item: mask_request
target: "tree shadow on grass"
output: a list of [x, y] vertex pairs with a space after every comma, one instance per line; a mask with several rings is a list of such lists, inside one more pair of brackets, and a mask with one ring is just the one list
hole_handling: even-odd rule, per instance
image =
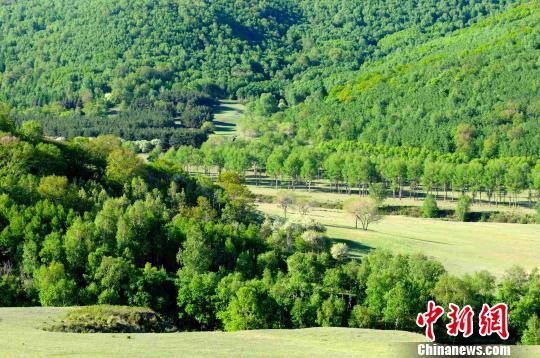
[[[343, 229], [358, 230], [362, 230], [360, 229], [355, 229], [355, 227], [350, 225], [343, 225], [329, 224], [325, 224], [325, 226], [335, 228]], [[369, 231], [371, 230], [366, 230]]]

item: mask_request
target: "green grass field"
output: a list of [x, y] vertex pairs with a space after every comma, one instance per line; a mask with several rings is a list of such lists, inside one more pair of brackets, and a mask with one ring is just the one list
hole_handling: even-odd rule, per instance
[[214, 124], [216, 128], [215, 133], [212, 135], [219, 136], [232, 136], [237, 135], [237, 121], [243, 117], [245, 107], [237, 101], [233, 100], [221, 100], [219, 105], [216, 109], [214, 113]]
[[44, 323], [62, 317], [70, 308], [0, 308], [0, 357], [7, 357], [132, 357], [359, 357], [398, 357], [404, 349], [410, 349], [412, 353], [417, 345], [403, 342], [425, 342], [423, 335], [400, 331], [388, 331], [340, 328], [317, 328], [294, 330], [258, 330], [229, 333], [221, 332], [203, 332], [148, 334], [84, 334], [49, 332], [41, 330]]
[[[354, 229], [354, 218], [343, 210], [315, 208], [307, 215], [313, 219], [322, 223], [327, 227], [329, 237], [335, 241], [348, 243], [352, 256], [360, 256], [374, 249], [387, 249], [396, 253], [422, 253], [439, 261], [453, 274], [469, 273], [485, 269], [499, 276], [504, 273], [505, 269], [514, 265], [520, 265], [527, 269], [540, 267], [540, 225], [507, 224], [486, 222], [468, 223], [398, 216], [387, 216], [381, 221], [370, 226], [368, 231]], [[314, 199], [320, 202], [333, 202], [347, 195], [321, 193], [308, 194]], [[258, 207], [262, 212], [273, 215], [283, 215], [282, 209], [273, 203], [259, 203]], [[255, 193], [269, 195], [276, 194], [272, 189], [250, 187]], [[300, 217], [293, 207], [289, 212], [290, 218]], [[476, 210], [494, 209], [483, 204], [473, 208]], [[413, 200], [403, 199], [402, 203], [413, 204]], [[398, 199], [389, 199], [393, 206]], [[452, 206], [451, 202], [440, 206]], [[418, 206], [420, 201], [415, 201]]]

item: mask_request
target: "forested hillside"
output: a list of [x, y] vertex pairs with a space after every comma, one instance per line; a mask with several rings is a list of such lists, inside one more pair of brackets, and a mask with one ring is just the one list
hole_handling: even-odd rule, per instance
[[[418, 147], [440, 152], [455, 152], [470, 158], [478, 157], [523, 156], [538, 157], [540, 153], [540, 107], [538, 73], [538, 49], [540, 45], [539, 23], [540, 15], [538, 3], [534, 2], [509, 9], [501, 14], [492, 16], [469, 28], [438, 37], [419, 45], [401, 47], [381, 60], [365, 64], [358, 72], [355, 80], [333, 88], [327, 98], [313, 99], [286, 111], [275, 114], [272, 121], [252, 119], [246, 125], [253, 135], [281, 132], [284, 143], [293, 139], [299, 144], [330, 142], [360, 141], [377, 145]], [[383, 38], [381, 44], [396, 49], [401, 38], [415, 35], [407, 32]]]
[[[382, 57], [396, 47], [468, 26], [484, 16], [498, 12], [513, 1], [484, 0], [440, 2], [426, 1], [355, 1], [339, 2], [328, 0], [215, 1], [170, 0], [148, 1], [67, 1], [57, 0], [35, 1], [16, 1], [2, 0], [0, 8], [0, 99], [18, 107], [53, 105], [48, 109], [57, 112], [77, 108], [129, 103], [137, 97], [155, 96], [164, 89], [189, 85], [210, 92], [216, 96], [248, 96], [271, 92], [286, 98], [289, 104], [295, 104], [311, 93], [322, 93], [346, 72], [358, 69], [366, 60]], [[394, 41], [387, 40], [391, 34], [396, 34]]]

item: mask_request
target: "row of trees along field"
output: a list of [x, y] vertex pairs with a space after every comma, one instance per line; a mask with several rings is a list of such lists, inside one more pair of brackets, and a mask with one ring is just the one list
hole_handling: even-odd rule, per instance
[[[215, 184], [205, 177], [193, 179], [178, 167], [161, 159], [146, 165], [132, 152], [121, 147], [120, 139], [104, 135], [95, 139], [60, 142], [47, 141], [38, 122], [25, 122], [18, 128], [7, 116], [0, 118], [0, 306], [26, 305], [61, 306], [96, 304], [115, 304], [150, 307], [185, 330], [288, 328], [319, 326], [344, 326], [372, 328], [418, 330], [414, 322], [417, 313], [424, 311], [427, 300], [434, 299], [441, 304], [469, 304], [478, 311], [483, 303], [506, 302], [510, 308], [511, 340], [528, 344], [539, 343], [540, 275], [537, 270], [527, 273], [518, 268], [511, 269], [499, 282], [488, 271], [457, 277], [448, 274], [441, 264], [423, 256], [392, 255], [381, 250], [366, 256], [359, 262], [348, 257], [348, 247], [343, 244], [331, 244], [322, 225], [308, 221], [298, 223], [259, 217], [254, 210], [254, 199], [237, 174], [223, 171]], [[444, 331], [444, 321], [436, 328]]]
[[[507, 203], [517, 205], [518, 195], [526, 191], [529, 203], [538, 200], [540, 193], [540, 162], [528, 157], [491, 159], [479, 158], [468, 161], [462, 156], [443, 154], [410, 148], [374, 146], [366, 144], [346, 143], [339, 143], [337, 147], [326, 145], [317, 147], [288, 145], [278, 146], [271, 142], [237, 140], [228, 142], [218, 139], [207, 142], [199, 149], [187, 146], [176, 149], [171, 148], [163, 155], [164, 159], [188, 169], [204, 168], [207, 173], [211, 167], [219, 172], [223, 169], [244, 173], [248, 170], [252, 170], [256, 184], [260, 182], [262, 175], [266, 174], [274, 181], [276, 188], [286, 186], [293, 189], [301, 183], [310, 190], [317, 183], [325, 179], [331, 183], [337, 192], [344, 191], [351, 194], [354, 189], [361, 195], [365, 195], [370, 184], [383, 182], [391, 189], [393, 197], [414, 196], [421, 192], [443, 194], [446, 200], [450, 191], [469, 193], [473, 199], [482, 199], [482, 194], [491, 203]], [[406, 188], [408, 193], [404, 194]]]

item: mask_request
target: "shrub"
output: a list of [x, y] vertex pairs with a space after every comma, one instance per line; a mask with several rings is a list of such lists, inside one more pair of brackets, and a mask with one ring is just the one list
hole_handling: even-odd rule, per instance
[[458, 202], [455, 213], [458, 220], [461, 221], [466, 221], [467, 217], [468, 212], [469, 213], [471, 202], [471, 198], [465, 195], [463, 195], [459, 197]]
[[45, 330], [61, 332], [86, 333], [140, 333], [155, 332], [174, 331], [174, 327], [164, 322], [152, 309], [141, 307], [115, 306], [104, 305], [96, 305], [77, 308], [69, 312], [62, 322], [56, 322], [44, 327]]
[[535, 220], [534, 216], [527, 214], [516, 212], [497, 212], [490, 217], [490, 221], [494, 222], [503, 223], [509, 223], [530, 224], [534, 224]]
[[425, 218], [433, 218], [438, 217], [439, 211], [439, 207], [438, 209], [437, 203], [433, 195], [428, 195], [424, 201], [422, 207], [422, 216]]
[[538, 202], [536, 206], [536, 223], [539, 224], [540, 224], [540, 202]]

